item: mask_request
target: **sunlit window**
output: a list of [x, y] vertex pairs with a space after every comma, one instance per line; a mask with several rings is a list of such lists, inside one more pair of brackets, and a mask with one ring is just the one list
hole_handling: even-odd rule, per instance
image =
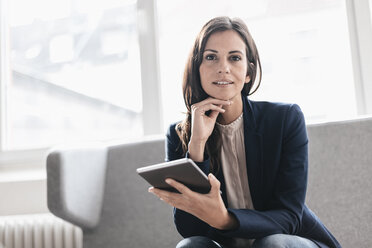
[[[43, 147], [72, 141], [124, 139], [143, 135], [143, 120], [140, 60], [137, 24], [137, 0], [76, 0], [72, 1], [52, 0], [7, 0], [9, 8], [9, 42], [10, 80], [5, 82], [6, 98], [5, 137], [1, 137], [6, 149], [23, 149]], [[263, 76], [261, 88], [250, 99], [298, 103], [302, 109], [308, 122], [352, 117], [356, 115], [356, 105], [345, 4], [343, 0], [311, 0], [307, 1], [269, 0], [262, 1], [248, 0], [177, 0], [156, 0], [159, 20], [159, 51], [164, 125], [183, 119], [184, 105], [181, 86], [186, 59], [196, 35], [204, 23], [215, 16], [224, 15], [242, 18], [247, 24], [257, 44], [261, 57]]]
[[259, 50], [263, 69], [263, 77], [261, 87], [251, 98], [257, 100], [292, 102], [299, 104], [303, 111], [307, 120], [313, 122], [339, 118], [347, 118], [356, 115], [356, 108], [349, 41], [347, 29], [347, 21], [344, 1], [338, 0], [287, 1], [281, 0], [255, 1], [251, 0], [217, 1], [199, 1], [195, 0], [181, 1], [159, 0], [158, 5], [160, 21], [160, 54], [164, 101], [171, 101], [176, 104], [169, 105], [164, 102], [165, 124], [180, 120], [183, 116], [184, 106], [181, 89], [182, 76], [187, 55], [198, 32], [206, 21], [215, 16], [223, 15], [242, 18], [247, 24]]
[[371, 25], [372, 27], [372, 0], [369, 0], [370, 13], [370, 17]]
[[60, 0], [10, 0], [10, 42], [11, 56], [10, 60], [11, 80], [7, 84], [7, 128], [6, 149], [23, 149], [49, 146], [57, 143], [87, 140], [96, 140], [119, 139], [142, 135], [142, 107], [139, 50], [137, 30], [136, 1], [118, 0], [93, 1], [83, 0], [66, 1]]

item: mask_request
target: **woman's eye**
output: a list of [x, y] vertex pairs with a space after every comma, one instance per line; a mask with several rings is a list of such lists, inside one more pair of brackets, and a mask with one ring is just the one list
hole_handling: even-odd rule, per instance
[[241, 57], [239, 56], [233, 56], [232, 55], [231, 60], [236, 61], [240, 61], [241, 59]]
[[216, 56], [214, 55], [208, 55], [204, 58], [207, 60], [212, 60], [216, 59]]

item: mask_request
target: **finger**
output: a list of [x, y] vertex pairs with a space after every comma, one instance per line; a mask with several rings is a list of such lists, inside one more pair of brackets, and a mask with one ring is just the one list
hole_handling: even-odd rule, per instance
[[170, 205], [176, 208], [186, 211], [188, 210], [187, 207], [184, 207], [190, 202], [188, 197], [185, 198], [185, 195], [177, 193], [175, 193], [167, 191], [154, 188], [149, 191], [154, 194], [156, 196], [161, 200]]
[[209, 173], [208, 178], [211, 185], [211, 191], [209, 191], [213, 194], [220, 194], [220, 183], [218, 179], [211, 173]]
[[[217, 118], [220, 113], [224, 113], [226, 111], [220, 112], [216, 111], [212, 111], [209, 116], [212, 120], [216, 121]], [[221, 108], [222, 108], [222, 105], [217, 105]]]
[[232, 103], [232, 101], [230, 100], [222, 100], [214, 98], [209, 97], [209, 98], [206, 99], [200, 102], [194, 104], [191, 106], [199, 107], [207, 104], [222, 105], [220, 106], [227, 105], [231, 105]]
[[190, 194], [194, 191], [192, 191], [186, 186], [170, 178], [168, 178], [164, 181], [168, 184], [179, 191], [182, 194]]
[[205, 100], [204, 99], [205, 103], [210, 103], [218, 105], [231, 105], [232, 103], [232, 101], [230, 100], [223, 100], [210, 97], [208, 98]]
[[216, 120], [218, 116], [220, 113], [221, 112], [216, 111], [212, 111], [210, 115], [209, 116], [211, 119]]
[[204, 115], [205, 113], [206, 112], [211, 110], [213, 111], [217, 111], [219, 113], [224, 113], [226, 110], [221, 107], [217, 105], [211, 104], [207, 104], [202, 106], [196, 107], [194, 107], [194, 112], [196, 112]]
[[162, 200], [170, 204], [170, 202], [174, 201], [180, 194], [171, 192], [164, 190], [159, 189], [157, 188], [151, 187], [150, 189], [149, 187], [149, 192], [152, 193], [158, 197]]

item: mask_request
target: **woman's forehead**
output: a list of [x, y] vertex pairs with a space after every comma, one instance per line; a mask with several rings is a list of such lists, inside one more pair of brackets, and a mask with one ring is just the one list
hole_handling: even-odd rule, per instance
[[205, 47], [204, 50], [208, 49], [217, 51], [222, 50], [235, 50], [243, 52], [246, 50], [246, 46], [243, 40], [239, 34], [236, 31], [232, 30], [228, 30], [224, 31], [219, 31], [212, 34], [210, 36], [208, 39]]

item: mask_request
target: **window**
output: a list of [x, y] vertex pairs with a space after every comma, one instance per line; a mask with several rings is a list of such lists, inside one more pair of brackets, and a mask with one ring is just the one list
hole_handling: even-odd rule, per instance
[[251, 98], [255, 100], [263, 100], [299, 103], [308, 121], [321, 121], [329, 119], [350, 117], [356, 115], [356, 108], [348, 34], [346, 12], [344, 2], [340, 0], [284, 1], [248, 1], [244, 0], [226, 1], [181, 1], [159, 0], [158, 5], [160, 21], [160, 47], [161, 71], [163, 87], [163, 94], [165, 101], [175, 103], [171, 105], [164, 103], [165, 125], [183, 118], [184, 106], [181, 87], [183, 70], [188, 53], [197, 34], [205, 22], [211, 18], [220, 15], [224, 15], [242, 18], [247, 24], [259, 50], [263, 69], [263, 75], [261, 87]]
[[6, 91], [5, 141], [4, 148], [8, 150], [47, 147], [57, 143], [87, 140], [99, 140], [118, 139], [143, 135], [141, 80], [137, 23], [136, 1], [124, 0], [89, 1], [85, 0], [68, 1], [54, 0], [13, 0], [7, 2], [10, 10], [8, 17], [10, 43], [8, 80], [4, 82]]
[[372, 0], [369, 0], [370, 13], [370, 17], [371, 25], [372, 27]]
[[[1, 70], [0, 120], [1, 150], [33, 149], [71, 141], [92, 140], [125, 139], [159, 132], [160, 122], [164, 123], [164, 130], [170, 123], [183, 118], [184, 107], [181, 84], [185, 62], [194, 40], [202, 25], [211, 18], [219, 15], [238, 16], [245, 20], [258, 46], [263, 66], [263, 79], [261, 89], [250, 98], [257, 100], [292, 102], [298, 103], [304, 111], [307, 121], [313, 122], [337, 118], [348, 118], [356, 115], [356, 103], [368, 105], [365, 109], [372, 109], [371, 101], [367, 101], [372, 92], [366, 81], [353, 79], [350, 53], [368, 56], [372, 49], [366, 42], [363, 47], [356, 42], [349, 44], [348, 23], [345, 4], [343, 0], [312, 0], [308, 1], [280, 0], [255, 1], [251, 0], [214, 1], [210, 0], [200, 1], [195, 0], [181, 1], [160, 0], [156, 1], [116, 0], [96, 1], [80, 0], [71, 1], [53, 0], [38, 0], [31, 2], [24, 0], [0, 0], [1, 6], [0, 26]], [[359, 64], [355, 63], [354, 68], [364, 68], [361, 78], [370, 78], [367, 61], [362, 58]], [[157, 76], [159, 65], [161, 75], [162, 107], [158, 107], [158, 83]], [[359, 20], [355, 25], [355, 34], [364, 34], [371, 25], [364, 22], [360, 30]], [[158, 8], [159, 33], [155, 32], [156, 23], [152, 21], [151, 12]], [[360, 8], [364, 9], [371, 0], [363, 0], [363, 6], [355, 9], [356, 16], [360, 16]], [[158, 38], [160, 60], [157, 64], [156, 44]], [[348, 0], [347, 10], [353, 10], [352, 4], [357, 0]], [[158, 112], [164, 115], [164, 121], [155, 120], [161, 116]], [[361, 114], [369, 112], [357, 107]], [[350, 37], [357, 36], [351, 31]]]

